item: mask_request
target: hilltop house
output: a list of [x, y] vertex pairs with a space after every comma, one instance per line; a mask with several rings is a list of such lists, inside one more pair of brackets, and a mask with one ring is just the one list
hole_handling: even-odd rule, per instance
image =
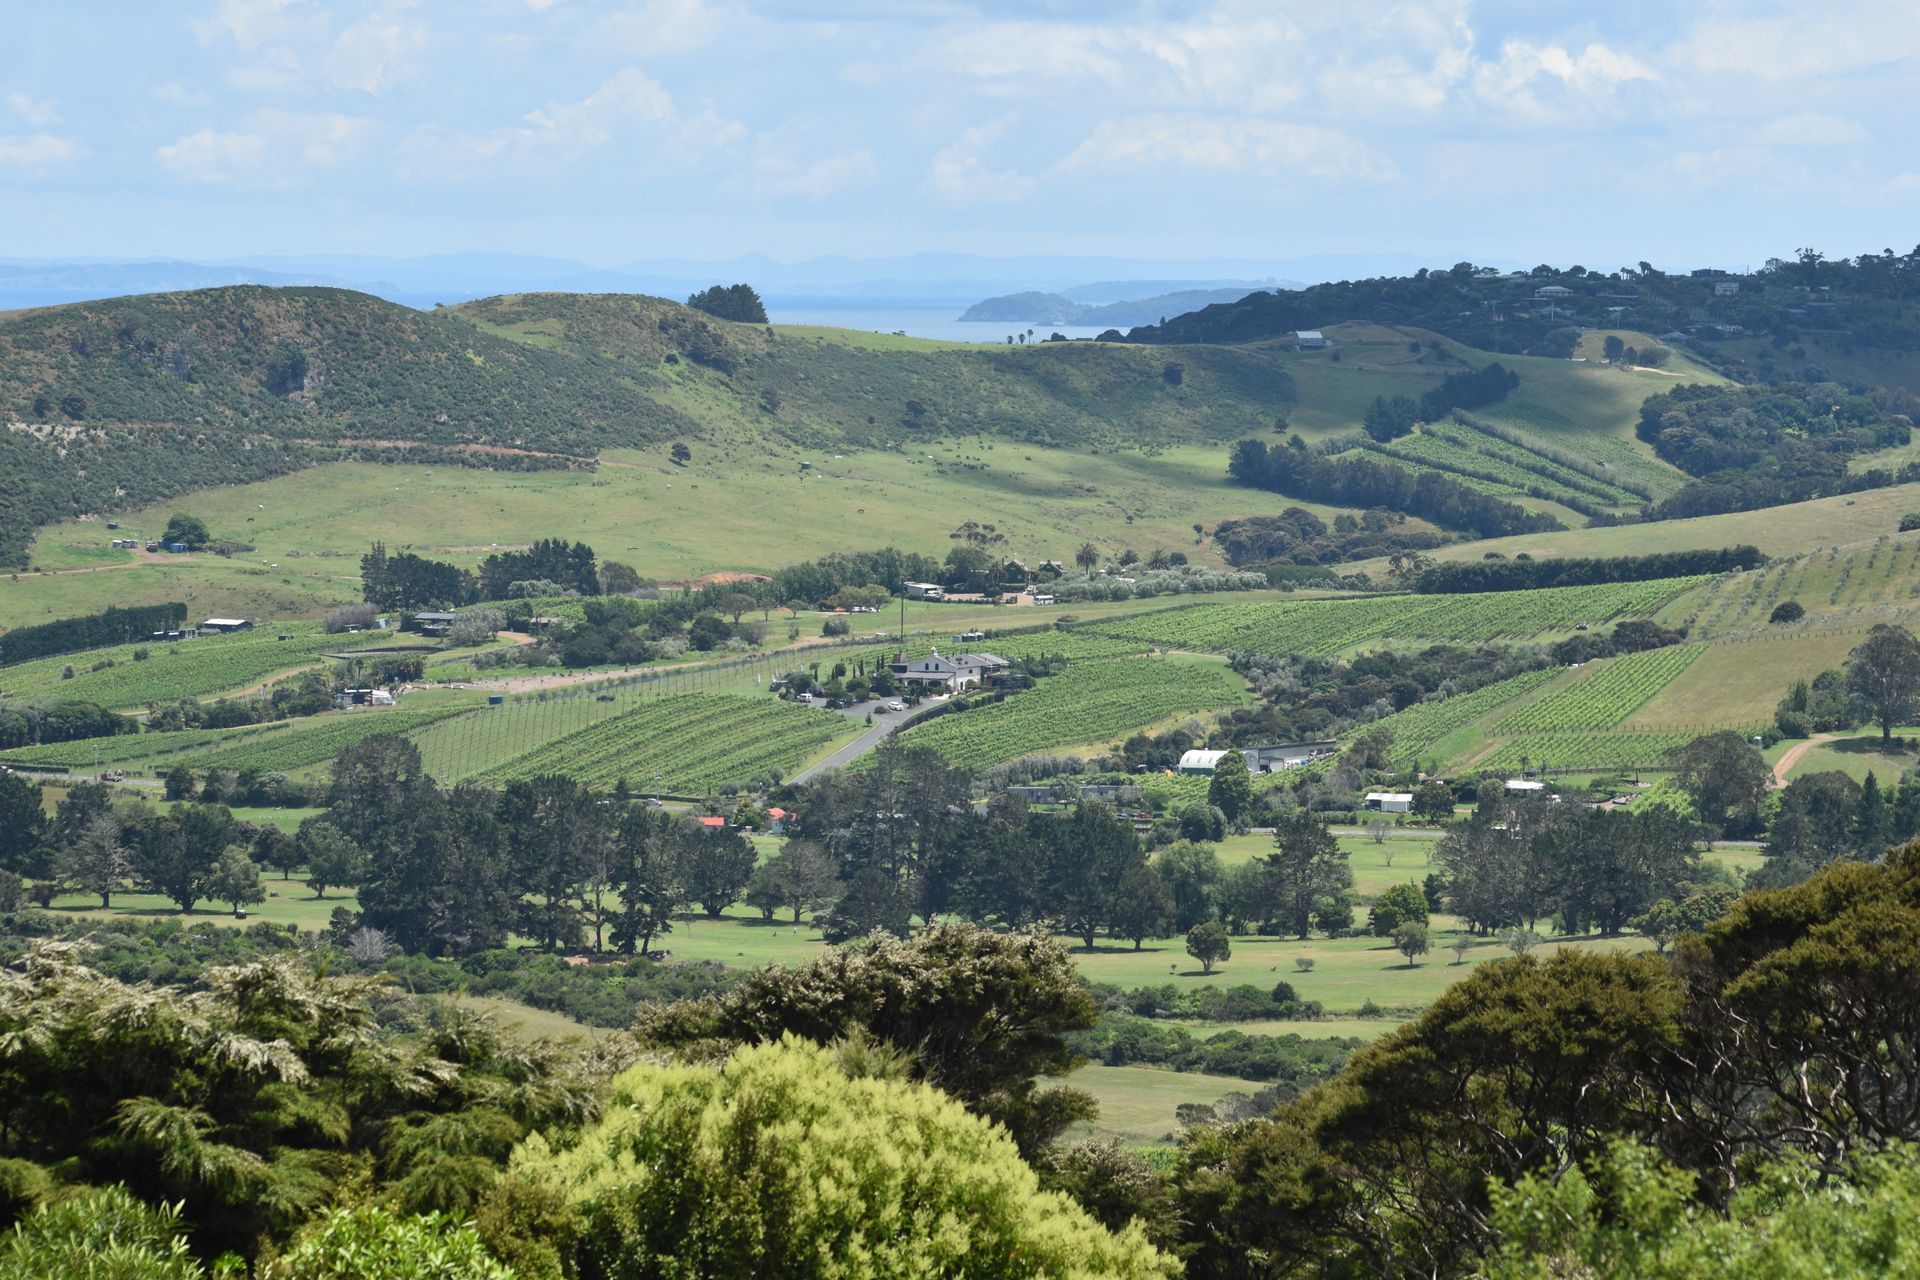
[[1322, 349], [1332, 346], [1331, 342], [1319, 331], [1296, 331], [1294, 335], [1297, 348], [1303, 350]]
[[1567, 287], [1558, 285], [1545, 285], [1538, 288], [1535, 293], [1535, 297], [1543, 299], [1565, 299], [1573, 296], [1573, 290]]

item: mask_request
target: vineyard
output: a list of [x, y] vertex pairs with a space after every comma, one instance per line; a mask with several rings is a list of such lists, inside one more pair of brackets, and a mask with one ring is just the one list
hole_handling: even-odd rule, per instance
[[1530, 494], [1581, 504], [1615, 508], [1640, 505], [1643, 499], [1614, 485], [1584, 475], [1500, 438], [1455, 424], [1428, 426], [1420, 434], [1407, 436], [1386, 444], [1365, 443], [1361, 448], [1420, 469], [1446, 473], [1468, 486], [1508, 498]]
[[1590, 732], [1570, 731], [1527, 734], [1504, 741], [1498, 750], [1474, 764], [1475, 769], [1498, 773], [1517, 773], [1523, 770], [1587, 770], [1664, 767], [1668, 752], [1695, 739], [1697, 732]]
[[[111, 709], [126, 709], [234, 691], [280, 673], [315, 665], [324, 653], [376, 644], [391, 645], [395, 638], [380, 632], [326, 635], [311, 624], [297, 624], [276, 632], [253, 632], [180, 641], [118, 646], [0, 668], [0, 690], [10, 697], [57, 694], [66, 699], [90, 701]], [[145, 659], [135, 659], [136, 649], [146, 652]]]
[[1397, 760], [1419, 759], [1442, 743], [1445, 739], [1509, 702], [1563, 674], [1560, 668], [1548, 668], [1518, 675], [1471, 692], [1436, 701], [1418, 703], [1366, 725], [1362, 732], [1386, 731], [1392, 738], [1391, 756]]
[[1801, 605], [1807, 616], [1796, 628], [1867, 627], [1881, 621], [1911, 624], [1920, 600], [1916, 600], [1916, 580], [1920, 578], [1920, 537], [1884, 535], [1873, 543], [1846, 547], [1833, 547], [1775, 562], [1760, 569], [1721, 576], [1694, 606], [1692, 633], [1701, 637], [1758, 633], [1775, 635], [1790, 629], [1768, 623], [1774, 607], [1791, 600]]
[[471, 704], [445, 704], [415, 709], [354, 710], [296, 727], [293, 731], [232, 743], [206, 753], [196, 753], [185, 760], [196, 768], [230, 770], [253, 769], [263, 773], [288, 772], [331, 761], [342, 749], [374, 737], [399, 734], [479, 711]]
[[1585, 678], [1545, 694], [1514, 711], [1495, 725], [1492, 731], [1502, 737], [1527, 733], [1604, 730], [1621, 724], [1704, 654], [1705, 645], [1685, 645], [1656, 649], [1597, 662]]
[[472, 704], [453, 704], [415, 709], [361, 710], [295, 721], [281, 721], [237, 728], [132, 734], [20, 748], [0, 752], [0, 762], [51, 767], [84, 768], [94, 765], [124, 765], [157, 761], [228, 770], [256, 769], [262, 772], [284, 772], [326, 762], [346, 746], [373, 736], [407, 732], [475, 709]]
[[116, 765], [183, 753], [286, 730], [286, 722], [226, 729], [130, 734], [0, 750], [0, 762], [50, 767], [85, 768], [96, 762], [102, 765]]
[[982, 766], [1057, 747], [1111, 742], [1134, 730], [1182, 713], [1209, 710], [1245, 703], [1248, 699], [1240, 680], [1222, 667], [1191, 661], [1139, 658], [1077, 663], [1029, 691], [983, 707], [943, 716], [906, 730], [901, 739], [910, 745], [931, 747], [956, 765]]
[[[651, 699], [472, 775], [479, 781], [492, 784], [560, 772], [592, 785], [608, 786], [625, 777], [638, 789], [691, 795], [777, 769], [788, 773], [854, 723], [839, 715], [769, 698], [756, 699], [714, 694], [683, 694]], [[481, 735], [497, 709], [489, 708], [439, 729], [463, 728]]]
[[1412, 595], [1270, 603], [1209, 604], [1150, 613], [1084, 628], [1098, 634], [1129, 638], [1172, 649], [1325, 655], [1374, 641], [1438, 641], [1483, 642], [1565, 632], [1618, 619], [1650, 616], [1709, 578], [1700, 576], [1638, 582], [1443, 596]]

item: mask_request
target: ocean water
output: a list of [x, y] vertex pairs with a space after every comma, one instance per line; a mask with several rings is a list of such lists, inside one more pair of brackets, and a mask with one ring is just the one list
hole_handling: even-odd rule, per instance
[[1106, 327], [1027, 324], [1017, 330], [1011, 322], [962, 322], [958, 318], [968, 304], [901, 304], [881, 306], [848, 306], [788, 305], [770, 300], [768, 304], [769, 318], [776, 324], [818, 325], [885, 333], [904, 332], [910, 336], [951, 341], [1005, 344], [1008, 335], [1033, 328], [1033, 341], [1043, 340], [1056, 331], [1070, 338], [1094, 338]]

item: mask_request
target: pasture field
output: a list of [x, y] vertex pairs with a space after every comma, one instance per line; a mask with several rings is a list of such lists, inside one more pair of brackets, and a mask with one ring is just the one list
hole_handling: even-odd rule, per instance
[[901, 741], [909, 745], [931, 747], [955, 764], [981, 766], [1056, 747], [1108, 743], [1136, 729], [1180, 713], [1246, 705], [1250, 700], [1243, 682], [1220, 663], [1184, 656], [1072, 662], [1063, 673], [1042, 680], [1034, 689], [1011, 696], [1003, 702], [942, 716], [904, 730]]
[[1197, 544], [1192, 524], [1309, 506], [1331, 519], [1334, 509], [1228, 484], [1225, 445], [1188, 444], [1144, 452], [1055, 449], [987, 438], [933, 439], [913, 452], [804, 449], [764, 430], [742, 428], [696, 444], [693, 464], [680, 469], [659, 451], [609, 451], [594, 472], [492, 472], [458, 468], [338, 463], [259, 483], [211, 489], [116, 517], [124, 531], [158, 530], [176, 509], [200, 515], [216, 533], [255, 545], [248, 557], [154, 557], [104, 548], [113, 534], [98, 520], [69, 521], [43, 530], [34, 546], [35, 565], [79, 572], [25, 573], [0, 579], [0, 619], [19, 626], [122, 604], [185, 600], [193, 616], [309, 617], [358, 597], [359, 558], [375, 540], [471, 568], [493, 549], [551, 536], [589, 542], [603, 559], [630, 563], [644, 576], [678, 581], [713, 571], [761, 572], [828, 552], [888, 545], [943, 556], [949, 531], [970, 519], [992, 524], [1008, 538], [1007, 553], [1033, 563], [1050, 558], [1071, 562], [1074, 550], [1089, 539], [1105, 553], [1182, 549], [1197, 562], [1219, 564], [1210, 542]]
[[250, 632], [177, 641], [121, 645], [0, 667], [0, 690], [17, 697], [57, 694], [64, 699], [91, 701], [110, 709], [129, 709], [191, 697], [201, 698], [244, 690], [277, 675], [289, 674], [320, 664], [328, 652], [413, 645], [411, 639], [375, 632], [327, 635], [311, 623], [283, 625]]
[[[1876, 774], [1882, 789], [1890, 787], [1908, 770], [1920, 763], [1920, 731], [1910, 727], [1896, 730], [1896, 742], [1890, 747], [1884, 747], [1877, 730], [1845, 734], [1814, 745], [1801, 755], [1789, 774], [1790, 780], [1828, 771], [1842, 772], [1862, 783], [1869, 772]], [[1789, 739], [1777, 744], [1766, 753], [1771, 760], [1776, 760], [1802, 741]]]
[[1180, 1130], [1175, 1114], [1177, 1107], [1185, 1103], [1212, 1104], [1229, 1093], [1252, 1094], [1263, 1086], [1234, 1077], [1175, 1071], [1149, 1066], [1111, 1066], [1090, 1063], [1073, 1072], [1064, 1082], [1093, 1094], [1100, 1108], [1096, 1118], [1072, 1126], [1065, 1136], [1067, 1141], [1086, 1139], [1116, 1139], [1129, 1146], [1159, 1145]]
[[1849, 651], [1865, 638], [1865, 629], [1843, 631], [1814, 631], [1784, 629], [1749, 640], [1716, 641], [1707, 645], [1701, 656], [1618, 726], [1624, 732], [1685, 728], [1703, 732], [1720, 728], [1745, 728], [1769, 723], [1779, 702], [1798, 679], [1811, 679], [1821, 671], [1843, 666]]
[[1625, 617], [1649, 617], [1708, 579], [1687, 577], [1640, 582], [1454, 595], [1403, 595], [1361, 599], [1207, 605], [1161, 611], [1094, 625], [1095, 632], [1146, 641], [1164, 648], [1220, 652], [1334, 654], [1372, 642], [1460, 641], [1479, 642], [1556, 634]]

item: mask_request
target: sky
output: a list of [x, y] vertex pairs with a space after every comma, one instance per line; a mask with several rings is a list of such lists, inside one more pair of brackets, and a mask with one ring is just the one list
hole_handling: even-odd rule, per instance
[[473, 250], [547, 254], [609, 267], [638, 259], [897, 255], [921, 251], [1255, 259], [1392, 251], [1452, 260], [1743, 265], [1812, 245], [1833, 255], [1913, 247], [1920, 216], [1920, 160], [1907, 135], [1920, 106], [1920, 5], [1909, 3], [1528, 3], [1521, 0], [1275, 0], [1129, 4], [1122, 0], [647, 0], [85, 0], [0, 0], [10, 53], [0, 68], [0, 257], [220, 257], [321, 252], [410, 255]]

